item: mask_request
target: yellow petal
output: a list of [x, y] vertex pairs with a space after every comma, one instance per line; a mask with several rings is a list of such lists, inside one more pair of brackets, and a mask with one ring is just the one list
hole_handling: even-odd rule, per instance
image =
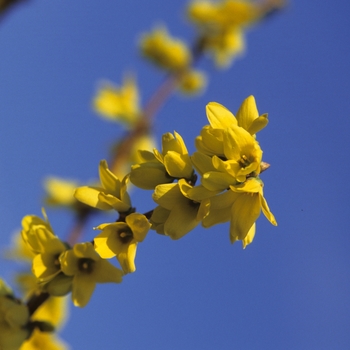
[[104, 189], [96, 187], [85, 186], [77, 188], [74, 194], [75, 198], [81, 202], [95, 208], [102, 210], [111, 210], [112, 208], [108, 203], [104, 202], [103, 202], [99, 199], [99, 195], [103, 190]]
[[241, 194], [235, 201], [232, 206], [231, 211], [230, 234], [231, 243], [233, 243], [237, 240], [243, 240], [247, 235], [250, 229], [259, 216], [261, 211], [260, 201], [258, 194], [254, 195], [246, 194]]
[[75, 306], [83, 307], [86, 306], [92, 295], [96, 285], [96, 281], [93, 279], [92, 280], [90, 275], [82, 273], [79, 273], [74, 276], [72, 295], [72, 299]]
[[125, 220], [127, 225], [130, 227], [133, 233], [133, 236], [136, 241], [141, 242], [143, 241], [151, 226], [147, 218], [142, 214], [137, 213], [133, 213], [129, 215], [128, 215]]
[[207, 104], [206, 109], [207, 117], [210, 123], [213, 128], [223, 129], [228, 128], [233, 124], [237, 125], [237, 121], [233, 114], [225, 107], [222, 105], [216, 102], [209, 102], [211, 103]]
[[100, 161], [99, 170], [99, 174], [101, 183], [106, 192], [119, 196], [120, 192], [120, 187], [121, 183], [119, 179], [108, 169], [108, 165], [106, 160], [102, 160]]

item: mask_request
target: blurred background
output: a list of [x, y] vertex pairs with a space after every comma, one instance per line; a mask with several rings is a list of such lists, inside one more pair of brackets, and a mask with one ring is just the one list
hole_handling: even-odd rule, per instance
[[[349, 170], [350, 84], [350, 23], [348, 17], [350, 5], [347, 1], [295, 1], [278, 14], [251, 28], [247, 34], [247, 50], [243, 57], [237, 58], [230, 69], [217, 71], [209, 59], [203, 57], [198, 66], [209, 73], [209, 84], [204, 94], [194, 99], [175, 94], [157, 115], [155, 131], [158, 142], [163, 133], [177, 131], [182, 135], [190, 152], [194, 152], [194, 139], [206, 123], [205, 106], [210, 101], [219, 102], [235, 113], [244, 99], [251, 94], [255, 96], [260, 114], [268, 112], [270, 123], [258, 136], [264, 155], [271, 168], [262, 175], [265, 186], [265, 196], [278, 222], [274, 228], [262, 215], [257, 223], [257, 232], [253, 243], [243, 250], [239, 241], [232, 246], [229, 241], [228, 225], [223, 224], [209, 229], [198, 227], [179, 241], [172, 241], [151, 231], [139, 248], [136, 260], [137, 272], [125, 277], [121, 285], [98, 285], [90, 303], [82, 309], [71, 306], [69, 319], [59, 336], [74, 349], [301, 349], [346, 349], [350, 348], [349, 261], [350, 240], [348, 220], [350, 186], [346, 179]], [[139, 57], [136, 45], [142, 33], [150, 31], [156, 24], [165, 23], [172, 35], [181, 37], [190, 43], [194, 37], [193, 27], [186, 20], [185, 11], [188, 1], [123, 1], [93, 0], [57, 1], [31, 0], [15, 7], [0, 21], [0, 199], [0, 248], [10, 247], [12, 233], [20, 229], [22, 216], [29, 214], [41, 215], [44, 177], [51, 175], [74, 179], [84, 184], [97, 178], [98, 162], [107, 157], [115, 139], [124, 132], [118, 125], [101, 119], [92, 109], [92, 99], [101, 80], [107, 79], [120, 85], [126, 72], [134, 72], [141, 91], [142, 103], [146, 102], [165, 77], [162, 73]], [[74, 220], [69, 212], [47, 208], [48, 216], [57, 235], [65, 239]], [[151, 191], [133, 191], [133, 204], [142, 212], [152, 208]], [[0, 260], [0, 275], [13, 286], [12, 275], [22, 267], [13, 262]], [[95, 236], [92, 227], [112, 219], [112, 215], [91, 218], [84, 241]]]

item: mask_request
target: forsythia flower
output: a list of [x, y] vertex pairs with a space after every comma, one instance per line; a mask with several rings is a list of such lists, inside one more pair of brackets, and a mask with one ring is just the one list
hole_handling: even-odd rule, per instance
[[151, 219], [152, 227], [159, 233], [167, 235], [174, 239], [179, 239], [196, 227], [204, 217], [208, 214], [209, 206], [208, 200], [194, 200], [191, 194], [192, 186], [187, 183], [184, 179], [180, 179], [178, 183], [174, 184], [168, 184], [158, 185], [155, 189], [153, 196], [154, 201], [160, 205], [155, 209]]
[[42, 332], [38, 329], [34, 329], [34, 330], [30, 338], [23, 343], [19, 350], [44, 350], [42, 349], [49, 350], [67, 350], [68, 346], [53, 334], [45, 332]]
[[179, 77], [179, 84], [178, 89], [183, 93], [191, 95], [200, 93], [205, 87], [206, 85], [206, 75], [202, 72], [195, 70], [189, 69], [182, 73]]
[[214, 57], [215, 62], [219, 67], [223, 67], [229, 65], [233, 58], [244, 50], [244, 38], [243, 31], [245, 27], [257, 21], [261, 15], [259, 10], [258, 5], [245, 1], [240, 0], [225, 0], [214, 2], [203, 0], [196, 0], [191, 3], [188, 8], [188, 14], [189, 18], [197, 27], [201, 35], [204, 50], [209, 51]]
[[128, 212], [131, 208], [131, 203], [129, 195], [127, 191], [127, 183], [128, 179], [127, 175], [122, 181], [108, 169], [108, 165], [106, 161], [102, 160], [99, 166], [99, 174], [102, 187], [87, 186], [79, 187], [74, 194], [75, 198], [83, 203], [95, 208], [103, 210], [109, 210], [113, 209], [119, 212]]
[[105, 260], [101, 259], [94, 249], [93, 245], [89, 242], [74, 245], [73, 249], [65, 251], [60, 257], [60, 261], [63, 273], [68, 276], [73, 276], [72, 299], [75, 306], [84, 307], [89, 301], [97, 283], [106, 283], [110, 282], [121, 283], [123, 272]]
[[159, 67], [166, 70], [175, 71], [182, 71], [190, 66], [192, 59], [190, 51], [184, 42], [178, 39], [175, 39], [170, 36], [165, 28], [161, 27], [148, 34], [144, 34], [142, 38], [141, 37], [140, 47], [142, 55]]
[[194, 187], [191, 191], [192, 198], [209, 199], [209, 211], [202, 219], [202, 226], [207, 227], [220, 223], [230, 221], [230, 238], [232, 243], [241, 239], [244, 247], [252, 242], [255, 234], [255, 222], [260, 215], [261, 209], [272, 225], [278, 225], [263, 196], [263, 183], [258, 177], [261, 169], [262, 151], [256, 139], [256, 133], [267, 125], [267, 114], [259, 116], [254, 97], [250, 96], [244, 100], [237, 113], [237, 118], [227, 109], [218, 103], [214, 102], [209, 103], [206, 107], [207, 116], [210, 124], [203, 128], [200, 135], [196, 139], [197, 152], [192, 155], [191, 159], [194, 166], [201, 176], [201, 186]]
[[118, 88], [109, 83], [105, 83], [99, 90], [94, 100], [94, 107], [97, 113], [98, 113], [105, 118], [110, 120], [124, 123], [127, 127], [132, 127], [139, 118], [140, 113], [138, 88], [134, 79], [130, 77], [126, 78], [122, 87]]
[[[248, 179], [245, 183], [238, 185], [230, 186], [230, 190], [209, 199], [210, 201], [210, 213], [204, 218], [202, 223], [204, 227], [209, 227], [215, 224], [230, 221], [230, 238], [232, 244], [237, 240], [243, 240], [245, 245], [250, 243], [255, 233], [255, 228], [254, 224], [260, 214], [261, 210], [269, 221], [276, 226], [277, 224], [276, 220], [271, 212], [263, 195], [263, 184], [261, 180], [253, 177]], [[248, 241], [244, 241], [246, 238], [248, 234]]]
[[47, 195], [44, 202], [48, 205], [59, 206], [70, 206], [74, 205], [76, 201], [73, 195], [75, 190], [78, 185], [78, 183], [74, 181], [71, 181], [54, 177], [50, 177], [45, 180], [44, 185]]
[[60, 254], [66, 250], [69, 247], [56, 236], [55, 236], [44, 211], [45, 220], [33, 215], [28, 215], [23, 218], [22, 223], [22, 238], [35, 255], [33, 260], [32, 271], [38, 280], [50, 294], [59, 296], [67, 294], [70, 290], [71, 286], [70, 278], [62, 274], [59, 259]]
[[96, 229], [103, 230], [100, 234], [95, 237], [94, 242], [96, 251], [104, 260], [116, 256], [122, 268], [125, 273], [130, 273], [136, 270], [134, 261], [136, 256], [137, 244], [145, 239], [147, 233], [150, 227], [150, 223], [144, 215], [137, 213], [133, 213], [125, 217], [125, 222], [108, 223], [99, 225]]
[[174, 132], [174, 135], [167, 133], [162, 136], [162, 152], [160, 152], [155, 148], [153, 154], [150, 152], [141, 152], [146, 162], [132, 166], [130, 177], [131, 182], [136, 186], [145, 189], [153, 189], [160, 184], [173, 182], [176, 178], [185, 178], [189, 180], [193, 177], [193, 167], [185, 144], [182, 138], [178, 133]]
[[0, 349], [5, 350], [18, 350], [20, 346], [30, 334], [29, 330], [26, 326], [29, 322], [29, 313], [28, 308], [15, 298], [10, 288], [0, 279]]

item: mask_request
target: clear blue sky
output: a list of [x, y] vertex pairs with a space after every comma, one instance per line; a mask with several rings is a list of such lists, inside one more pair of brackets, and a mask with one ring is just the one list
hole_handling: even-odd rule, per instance
[[[193, 139], [206, 122], [205, 105], [210, 101], [221, 102], [235, 113], [244, 98], [253, 93], [260, 113], [269, 112], [270, 124], [258, 136], [267, 162], [272, 166], [263, 176], [266, 198], [280, 226], [272, 227], [263, 216], [258, 221], [256, 239], [245, 251], [239, 243], [230, 246], [227, 224], [206, 230], [200, 227], [176, 242], [151, 232], [138, 251], [136, 273], [126, 277], [122, 285], [100, 285], [85, 309], [71, 308], [71, 317], [60, 335], [74, 349], [203, 349], [350, 349], [349, 261], [350, 242], [349, 229], [349, 183], [350, 75], [350, 4], [346, 1], [296, 1], [281, 14], [249, 31], [246, 56], [239, 60], [228, 70], [216, 72], [208, 59], [199, 65], [210, 72], [210, 84], [204, 96], [194, 99], [174, 96], [159, 113], [155, 127], [159, 139], [162, 133], [175, 130], [183, 136], [190, 150], [194, 151]], [[172, 33], [190, 41], [194, 34], [182, 15], [187, 1], [123, 1], [91, 0], [57, 1], [31, 0], [11, 12], [0, 25], [0, 150], [0, 219], [1, 225], [0, 246], [9, 245], [11, 233], [18, 229], [24, 214], [41, 214], [42, 181], [45, 176], [54, 175], [76, 179], [84, 183], [96, 177], [99, 160], [105, 158], [114, 139], [121, 131], [117, 126], [99, 119], [91, 109], [91, 100], [99, 80], [108, 79], [121, 84], [124, 71], [135, 71], [141, 88], [142, 102], [146, 101], [162, 79], [162, 74], [138, 58], [135, 44], [141, 32], [150, 30], [156, 23], [165, 22]], [[48, 209], [48, 215], [57, 234], [64, 238], [72, 221], [68, 214]], [[0, 274], [8, 279], [16, 268], [15, 264], [1, 261]], [[135, 191], [134, 205], [143, 208], [148, 201], [143, 194]], [[106, 221], [110, 217], [100, 216], [91, 226]]]

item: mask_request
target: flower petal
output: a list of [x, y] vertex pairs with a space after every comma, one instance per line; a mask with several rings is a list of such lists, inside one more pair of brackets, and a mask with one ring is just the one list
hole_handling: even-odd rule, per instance
[[233, 114], [225, 107], [222, 105], [216, 102], [209, 102], [211, 103], [207, 104], [206, 109], [207, 117], [210, 123], [213, 128], [223, 129], [231, 127], [232, 124], [237, 124], [237, 121]]
[[97, 187], [84, 186], [82, 187], [77, 188], [74, 194], [75, 198], [81, 202], [95, 208], [102, 210], [111, 210], [112, 208], [108, 203], [104, 202], [102, 202], [99, 198], [99, 194], [105, 189]]
[[72, 295], [72, 299], [75, 306], [84, 307], [89, 301], [92, 295], [96, 285], [96, 280], [92, 279], [90, 275], [82, 273], [79, 273], [74, 276]]

